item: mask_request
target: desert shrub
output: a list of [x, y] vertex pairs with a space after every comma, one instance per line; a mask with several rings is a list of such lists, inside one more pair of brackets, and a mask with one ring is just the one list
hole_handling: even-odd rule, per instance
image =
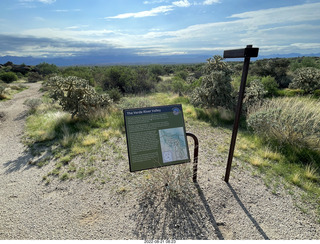
[[313, 57], [301, 57], [303, 58], [298, 58], [298, 59], [292, 62], [291, 62], [290, 66], [290, 70], [294, 72], [295, 71], [298, 69], [306, 67], [309, 67], [320, 68], [319, 64], [317, 63], [315, 58]]
[[113, 88], [111, 89], [107, 92], [110, 97], [110, 100], [111, 98], [113, 102], [119, 102], [122, 96], [122, 94], [118, 88]]
[[42, 63], [41, 63], [37, 65], [36, 64], [36, 69], [37, 69], [39, 74], [45, 76], [56, 73], [59, 73], [59, 69], [56, 65], [52, 64], [49, 64], [45, 62], [44, 62]]
[[0, 83], [0, 94], [3, 94], [6, 88], [6, 86]]
[[301, 96], [305, 94], [304, 90], [300, 89], [294, 89], [284, 88], [286, 89], [281, 89], [277, 90], [276, 95], [279, 96], [293, 97], [297, 96]]
[[0, 79], [5, 82], [8, 83], [10, 83], [18, 80], [18, 76], [13, 72], [6, 72], [1, 74], [0, 75]]
[[311, 67], [309, 67], [305, 68], [297, 69], [294, 75], [293, 81], [290, 85], [290, 88], [298, 89], [302, 89], [307, 93], [311, 93], [315, 91], [316, 89], [320, 89], [320, 69], [315, 68]]
[[34, 83], [42, 80], [43, 78], [39, 73], [35, 72], [30, 72], [28, 75], [28, 82]]
[[314, 96], [319, 98], [320, 96], [320, 89], [316, 89], [318, 90], [315, 90], [313, 96], [314, 94]]
[[257, 75], [261, 77], [268, 76], [274, 77], [277, 82], [281, 88], [287, 88], [289, 84], [291, 81], [289, 77], [288, 78], [287, 73], [289, 69], [290, 62], [288, 59], [282, 58], [276, 58], [274, 59], [268, 59], [258, 60], [255, 62], [253, 64], [250, 68], [250, 74]]
[[188, 87], [188, 83], [187, 85], [186, 81], [179, 77], [174, 77], [172, 81], [172, 87], [174, 92], [179, 93], [180, 96], [187, 91]]
[[280, 145], [291, 145], [295, 147], [307, 147], [320, 152], [320, 101], [309, 98], [296, 98], [298, 97], [291, 98], [287, 97], [285, 98], [274, 98], [267, 101], [248, 116], [247, 121], [248, 126], [252, 128], [254, 132], [265, 137], [265, 138], [278, 141]]
[[63, 110], [71, 113], [73, 118], [76, 114], [80, 118], [88, 118], [90, 114], [96, 110], [101, 108], [106, 107], [110, 104], [111, 100], [107, 94], [102, 94], [104, 95], [97, 94], [93, 87], [90, 86], [86, 80], [76, 77], [72, 76], [64, 78], [64, 77], [55, 76], [49, 79], [45, 85], [48, 89], [51, 98], [58, 101], [61, 106], [62, 106]]
[[7, 98], [4, 93], [5, 93], [6, 86], [5, 85], [0, 83], [0, 100], [6, 99]]
[[34, 98], [30, 99], [27, 99], [24, 103], [25, 105], [29, 107], [29, 111], [30, 113], [34, 113], [38, 107], [42, 104], [42, 100], [38, 98]]
[[156, 84], [155, 89], [158, 92], [172, 92], [173, 88], [172, 90], [172, 80], [171, 78], [167, 78], [163, 79], [162, 77], [162, 80]]
[[101, 85], [105, 90], [109, 90], [114, 88], [119, 89], [122, 94], [126, 93], [135, 94], [141, 93], [143, 92], [147, 92], [154, 88], [154, 84], [157, 80], [157, 76], [150, 72], [148, 74], [148, 70], [142, 67], [139, 67], [135, 69], [128, 67], [115, 66], [109, 68], [105, 71], [104, 78], [101, 79]]
[[214, 56], [214, 58], [210, 58], [204, 69], [206, 74], [201, 78], [201, 83], [199, 87], [195, 88], [191, 96], [191, 102], [196, 106], [209, 107], [222, 107], [230, 109], [233, 105], [231, 93], [232, 92], [231, 79], [231, 70], [227, 64], [222, 61], [222, 56]]
[[277, 91], [279, 86], [274, 77], [268, 76], [266, 76], [261, 78], [261, 82], [263, 86], [266, 91], [266, 96], [271, 96], [275, 95]]

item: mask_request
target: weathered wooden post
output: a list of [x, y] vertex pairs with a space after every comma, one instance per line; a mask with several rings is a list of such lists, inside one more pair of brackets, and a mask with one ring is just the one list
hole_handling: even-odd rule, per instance
[[225, 182], [229, 183], [229, 178], [231, 169], [232, 161], [235, 147], [238, 130], [243, 101], [244, 96], [247, 77], [249, 68], [250, 60], [251, 57], [256, 57], [258, 56], [259, 48], [253, 48], [252, 45], [247, 45], [247, 47], [243, 49], [229, 50], [224, 51], [224, 58], [240, 58], [244, 57], [244, 62], [242, 75], [239, 93], [237, 106], [232, 135], [229, 152], [227, 165], [225, 177]]

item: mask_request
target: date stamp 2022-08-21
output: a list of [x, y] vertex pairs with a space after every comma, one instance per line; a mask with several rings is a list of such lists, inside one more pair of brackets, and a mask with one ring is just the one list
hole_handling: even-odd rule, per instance
[[176, 240], [161, 240], [158, 239], [154, 240], [144, 240], [144, 243], [147, 244], [175, 244], [176, 242]]

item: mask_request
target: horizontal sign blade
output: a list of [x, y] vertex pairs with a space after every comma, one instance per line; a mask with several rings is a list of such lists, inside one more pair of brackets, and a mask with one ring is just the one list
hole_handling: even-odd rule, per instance
[[259, 48], [244, 48], [244, 49], [226, 50], [225, 49], [223, 57], [226, 58], [234, 58], [251, 57], [257, 57], [258, 55]]

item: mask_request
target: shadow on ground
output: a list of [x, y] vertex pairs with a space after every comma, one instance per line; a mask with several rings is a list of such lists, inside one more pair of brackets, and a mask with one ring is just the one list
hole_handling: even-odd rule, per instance
[[24, 151], [22, 155], [13, 160], [8, 161], [3, 164], [5, 168], [5, 173], [8, 174], [18, 171], [23, 170], [27, 170], [33, 167], [38, 166], [36, 167], [41, 167], [39, 163], [49, 159], [51, 155], [51, 154], [50, 150], [41, 151], [40, 155], [35, 156], [34, 154], [36, 154], [29, 148]]
[[169, 195], [165, 193], [161, 193], [145, 196], [140, 199], [139, 206], [136, 212], [130, 217], [136, 221], [136, 226], [134, 233], [138, 239], [163, 239], [161, 240], [176, 239], [180, 240], [187, 239], [201, 240], [216, 239], [224, 240], [224, 239], [219, 229], [219, 223], [217, 223], [214, 217], [203, 193], [200, 187], [196, 183], [194, 191], [198, 193], [193, 196], [189, 196]]
[[265, 233], [261, 227], [258, 223], [250, 213], [243, 203], [240, 199], [238, 195], [234, 189], [230, 184], [227, 184], [227, 185], [232, 193], [235, 199], [239, 205], [245, 213], [252, 223], [257, 230], [263, 238], [263, 239], [268, 240], [270, 240], [266, 233]]

